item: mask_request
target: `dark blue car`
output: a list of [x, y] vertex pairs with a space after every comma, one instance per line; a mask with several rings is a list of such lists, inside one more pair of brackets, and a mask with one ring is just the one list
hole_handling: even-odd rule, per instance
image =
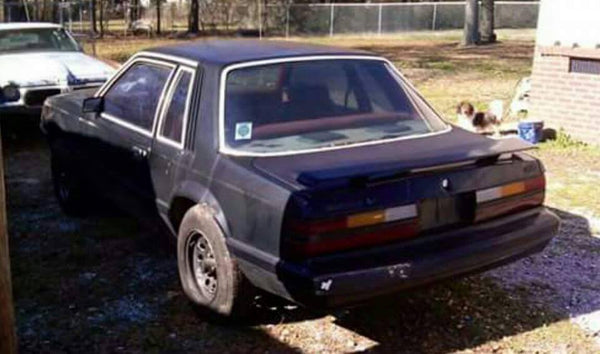
[[99, 91], [81, 91], [48, 99], [43, 110], [42, 128], [46, 132], [52, 153], [52, 172], [58, 201], [66, 213], [80, 214], [101, 198], [110, 198], [148, 224], [166, 226], [177, 239], [178, 266], [183, 290], [192, 301], [225, 316], [247, 314], [257, 288], [308, 306], [327, 307], [354, 304], [381, 295], [495, 267], [542, 250], [557, 231], [559, 220], [543, 206], [545, 188], [544, 169], [539, 161], [523, 152], [532, 146], [518, 139], [492, 139], [465, 131], [444, 122], [389, 61], [366, 52], [285, 42], [241, 40], [237, 41], [203, 41], [153, 49], [136, 54]]

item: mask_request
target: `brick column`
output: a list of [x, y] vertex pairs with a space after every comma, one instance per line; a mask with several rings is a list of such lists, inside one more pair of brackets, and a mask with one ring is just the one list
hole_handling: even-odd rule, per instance
[[574, 72], [570, 71], [570, 64], [573, 59], [580, 59], [597, 61], [600, 66], [600, 50], [571, 48], [549, 47], [537, 47], [534, 60], [532, 79], [530, 117], [544, 121], [546, 126], [557, 130], [561, 128], [568, 134], [577, 139], [588, 143], [600, 145], [600, 75], [594, 74]]

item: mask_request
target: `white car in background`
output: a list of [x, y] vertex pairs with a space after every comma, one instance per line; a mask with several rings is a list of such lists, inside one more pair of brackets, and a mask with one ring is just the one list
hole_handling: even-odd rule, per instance
[[59, 25], [47, 23], [8, 23], [0, 25], [0, 116], [10, 113], [39, 113], [45, 99], [50, 96], [79, 89], [98, 87], [108, 79], [115, 71], [110, 65], [83, 53], [82, 49], [70, 34]]

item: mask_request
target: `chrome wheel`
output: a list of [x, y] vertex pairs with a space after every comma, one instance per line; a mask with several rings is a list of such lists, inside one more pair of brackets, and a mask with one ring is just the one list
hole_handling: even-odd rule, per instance
[[214, 254], [213, 249], [208, 239], [199, 233], [195, 232], [189, 239], [188, 249], [189, 251], [191, 271], [196, 282], [196, 285], [206, 299], [210, 301], [213, 300], [216, 294], [218, 284], [216, 260]]

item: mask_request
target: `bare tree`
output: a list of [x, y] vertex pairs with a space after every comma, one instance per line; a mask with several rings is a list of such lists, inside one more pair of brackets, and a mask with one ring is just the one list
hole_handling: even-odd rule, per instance
[[156, 32], [159, 36], [161, 33], [161, 0], [155, 0], [156, 2], [156, 13], [157, 23]]
[[140, 16], [140, 11], [139, 0], [131, 0], [130, 5], [130, 17], [129, 19], [131, 23], [137, 21]]
[[91, 19], [92, 31], [93, 33], [97, 33], [96, 16], [96, 0], [91, 0], [91, 6], [90, 11]]
[[481, 42], [486, 43], [494, 43], [496, 40], [496, 35], [494, 31], [494, 0], [481, 0], [482, 13], [481, 24], [480, 23], [481, 33]]
[[198, 33], [199, 31], [199, 0], [191, 0], [190, 3], [189, 19], [188, 28], [188, 32], [193, 33]]
[[104, 17], [105, 7], [104, 0], [98, 0], [100, 1], [99, 16], [100, 34], [101, 39], [104, 35]]
[[465, 45], [476, 45], [479, 41], [479, 21], [478, 0], [466, 0], [465, 7], [465, 15], [464, 34], [462, 44]]

